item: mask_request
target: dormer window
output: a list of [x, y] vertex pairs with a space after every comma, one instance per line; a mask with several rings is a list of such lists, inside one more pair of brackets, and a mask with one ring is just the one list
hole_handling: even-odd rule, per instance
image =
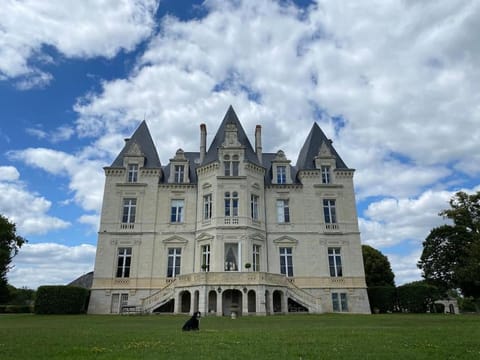
[[184, 183], [188, 183], [190, 182], [188, 170], [189, 168], [189, 162], [182, 149], [178, 149], [176, 153], [174, 158], [170, 159], [170, 173], [168, 183], [177, 183], [179, 184]]
[[287, 175], [286, 172], [286, 166], [277, 166], [277, 183], [280, 184], [286, 184]]
[[182, 183], [184, 182], [185, 166], [183, 165], [175, 165], [174, 168], [174, 182], [177, 183]]
[[128, 182], [131, 183], [136, 183], [138, 180], [138, 164], [128, 164], [127, 179]]
[[272, 183], [277, 184], [288, 184], [292, 183], [291, 176], [290, 160], [287, 159], [284, 152], [280, 149], [276, 154], [275, 158], [272, 162]]
[[233, 155], [232, 157], [229, 155], [225, 155], [224, 158], [224, 175], [227, 176], [238, 176], [239, 174], [239, 156], [237, 155]]
[[330, 166], [322, 165], [321, 168], [321, 179], [323, 184], [330, 184], [331, 182], [331, 178], [330, 171], [331, 167]]

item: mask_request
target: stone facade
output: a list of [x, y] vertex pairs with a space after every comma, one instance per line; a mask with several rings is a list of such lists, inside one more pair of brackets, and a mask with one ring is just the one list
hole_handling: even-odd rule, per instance
[[200, 152], [186, 152], [180, 148], [166, 166], [162, 166], [145, 121], [141, 124], [110, 167], [105, 168], [106, 179], [89, 313], [118, 313], [123, 311], [189, 313], [200, 311], [205, 314], [232, 316], [297, 312], [319, 313], [336, 311], [354, 313], [369, 313], [353, 184], [353, 170], [347, 167], [316, 123], [305, 141], [295, 167], [282, 151], [275, 153], [262, 153], [261, 126], [255, 128], [255, 149], [250, 143], [233, 109], [230, 106], [207, 152], [206, 143], [207, 133], [205, 124], [200, 125]]

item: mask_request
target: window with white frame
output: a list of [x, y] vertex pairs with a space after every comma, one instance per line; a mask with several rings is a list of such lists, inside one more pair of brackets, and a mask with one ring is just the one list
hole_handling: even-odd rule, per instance
[[324, 199], [323, 201], [324, 219], [326, 224], [332, 224], [337, 223], [336, 210], [335, 200], [333, 199]]
[[203, 271], [208, 272], [210, 271], [210, 245], [203, 245], [201, 248], [201, 252], [202, 256], [201, 265]]
[[283, 166], [278, 166], [276, 167], [277, 171], [277, 184], [286, 184], [287, 180], [287, 171], [286, 166], [285, 166], [281, 165]]
[[134, 223], [135, 221], [136, 211], [137, 199], [135, 198], [124, 198], [123, 201], [122, 223]]
[[239, 247], [238, 243], [225, 243], [225, 256], [224, 271], [238, 271], [239, 269], [238, 265], [239, 263]]
[[251, 197], [251, 216], [252, 220], [258, 221], [259, 219], [259, 196], [252, 194]]
[[118, 248], [117, 257], [117, 266], [116, 277], [119, 278], [128, 278], [130, 277], [130, 273], [132, 253], [132, 248], [130, 247], [120, 247], [122, 248]]
[[348, 312], [348, 308], [347, 295], [346, 293], [336, 293], [336, 292], [331, 294], [332, 298], [332, 303], [333, 311], [338, 312]]
[[252, 266], [252, 270], [255, 271], [260, 271], [260, 245], [253, 244], [252, 255], [252, 259], [253, 261]]
[[203, 196], [203, 220], [210, 220], [212, 216], [212, 209], [213, 205], [212, 200], [212, 194], [208, 194]]
[[175, 165], [174, 168], [174, 182], [177, 183], [183, 183], [185, 180], [185, 166], [183, 165]]
[[176, 277], [174, 276], [180, 275], [181, 263], [181, 248], [169, 248], [168, 251], [168, 258], [167, 273], [167, 277], [171, 278], [172, 277]]
[[321, 176], [322, 182], [323, 184], [327, 184], [331, 183], [331, 176], [330, 171], [331, 167], [330, 166], [322, 165], [321, 168]]
[[341, 253], [341, 249], [337, 247], [331, 247], [329, 248], [328, 249], [328, 257], [330, 276], [335, 277], [342, 277], [343, 275], [342, 266]]
[[127, 181], [130, 183], [136, 183], [138, 180], [138, 164], [128, 164]]
[[289, 200], [287, 199], [279, 199], [276, 201], [277, 217], [277, 222], [280, 223], [289, 223], [290, 221]]
[[171, 201], [171, 215], [170, 222], [173, 223], [182, 223], [184, 220], [184, 200], [182, 199], [174, 199], [172, 200]]
[[225, 155], [224, 158], [224, 175], [227, 176], [238, 176], [239, 174], [239, 156], [234, 154], [231, 158], [230, 155]]
[[280, 256], [280, 273], [287, 276], [288, 277], [292, 277], [293, 275], [293, 267], [292, 248], [290, 247], [281, 247], [279, 248]]
[[238, 215], [238, 203], [239, 201], [237, 192], [225, 192], [224, 202], [225, 204], [225, 217], [237, 217]]

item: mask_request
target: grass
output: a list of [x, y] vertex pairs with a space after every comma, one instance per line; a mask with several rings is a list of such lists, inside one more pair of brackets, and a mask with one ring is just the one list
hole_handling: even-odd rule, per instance
[[457, 316], [435, 315], [354, 315], [326, 314], [322, 315], [298, 315], [263, 317], [243, 317], [233, 320], [229, 318], [206, 317], [201, 319], [200, 332], [182, 332], [181, 327], [188, 316], [82, 316], [0, 315], [0, 359], [199, 359], [417, 359], [480, 359], [480, 317], [464, 315]]

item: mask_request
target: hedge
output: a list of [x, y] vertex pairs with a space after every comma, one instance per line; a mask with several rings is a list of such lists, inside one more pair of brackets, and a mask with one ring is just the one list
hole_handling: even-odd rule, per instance
[[419, 282], [399, 286], [397, 289], [397, 293], [399, 309], [404, 312], [419, 313], [424, 313], [428, 311], [435, 312], [434, 301], [440, 299], [440, 294], [438, 288], [434, 286]]
[[367, 289], [370, 305], [372, 313], [381, 313], [392, 312], [395, 310], [396, 296], [396, 288], [393, 286], [374, 286]]
[[0, 313], [10, 314], [15, 313], [33, 313], [33, 307], [29, 305], [0, 305]]
[[72, 286], [42, 286], [37, 289], [34, 312], [37, 314], [76, 314], [85, 313], [88, 305], [89, 290], [80, 287]]

